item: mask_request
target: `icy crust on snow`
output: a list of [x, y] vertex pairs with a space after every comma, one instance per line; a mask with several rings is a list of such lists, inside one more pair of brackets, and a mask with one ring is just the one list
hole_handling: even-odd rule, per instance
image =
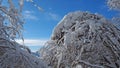
[[120, 30], [118, 29], [111, 23], [102, 16], [98, 14], [92, 14], [88, 12], [84, 12], [78, 11], [77, 12], [73, 12], [66, 15], [55, 28], [52, 35], [51, 40], [47, 42], [45, 47], [43, 47], [40, 51], [41, 59], [42, 59], [52, 68], [90, 68], [119, 68], [120, 66]]
[[41, 60], [31, 54], [30, 50], [26, 47], [18, 44], [15, 42], [14, 42], [0, 38], [0, 68], [49, 68], [47, 67], [46, 67], [45, 63]]

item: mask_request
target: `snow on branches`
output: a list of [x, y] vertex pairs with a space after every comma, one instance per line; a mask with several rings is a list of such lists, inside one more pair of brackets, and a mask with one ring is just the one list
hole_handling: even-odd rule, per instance
[[[17, 8], [15, 4], [14, 4], [12, 0], [8, 0], [4, 2], [8, 3], [8, 5], [3, 5], [2, 2], [4, 1], [1, 0], [0, 11], [0, 38], [8, 39], [13, 40], [18, 37], [21, 37], [22, 39], [22, 32], [21, 34], [23, 27], [24, 20], [23, 22], [22, 16], [20, 10], [21, 12], [22, 8]], [[23, 0], [20, 0], [20, 7], [24, 6], [23, 5]]]
[[60, 22], [55, 28], [52, 35], [51, 40], [47, 42], [45, 47], [43, 47], [40, 51], [41, 59], [42, 59], [47, 62], [48, 66], [52, 67], [53, 68], [75, 68], [79, 67], [86, 68], [90, 67], [91, 68], [119, 68], [120, 66], [120, 30], [118, 29], [111, 23], [102, 16], [98, 14], [93, 14], [86, 12], [82, 12], [78, 11], [76, 12], [70, 13], [63, 18]]
[[0, 68], [48, 68], [43, 61], [34, 56], [30, 53], [29, 49], [27, 49], [27, 47], [20, 45], [15, 42], [10, 41], [2, 38], [0, 38]]
[[110, 8], [110, 9], [119, 10], [120, 10], [120, 0], [108, 0], [107, 3]]
[[[43, 61], [32, 55], [29, 48], [25, 46], [21, 45], [14, 41], [17, 38], [22, 38], [22, 33], [24, 21], [23, 20], [22, 14], [21, 14], [24, 1], [25, 0], [19, 0], [19, 2], [17, 0], [15, 1], [19, 3], [19, 6], [19, 7], [15, 5], [15, 2], [14, 4], [13, 0], [0, 0], [0, 68], [48, 68]], [[4, 1], [9, 5], [4, 5], [3, 2]]]

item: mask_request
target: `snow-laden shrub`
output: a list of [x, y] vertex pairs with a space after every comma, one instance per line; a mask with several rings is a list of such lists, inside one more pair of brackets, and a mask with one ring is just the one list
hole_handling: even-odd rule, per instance
[[41, 59], [43, 59], [46, 63], [47, 61], [48, 66], [52, 68], [119, 68], [120, 66], [120, 30], [118, 29], [111, 23], [102, 16], [98, 14], [93, 14], [86, 12], [82, 12], [78, 11], [76, 12], [70, 13], [65, 16], [55, 28], [52, 35], [51, 40], [46, 43], [46, 46], [41, 49], [40, 52]]

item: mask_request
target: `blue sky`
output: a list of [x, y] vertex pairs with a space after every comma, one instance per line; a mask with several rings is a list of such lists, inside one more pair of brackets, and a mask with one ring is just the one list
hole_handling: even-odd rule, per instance
[[[35, 50], [42, 46], [45, 42], [45, 41], [49, 40], [51, 35], [54, 28], [57, 24], [63, 17], [65, 15], [70, 12], [79, 11], [88, 11], [92, 13], [97, 13], [101, 14], [105, 17], [109, 19], [113, 17], [115, 14], [116, 16], [116, 12], [114, 11], [109, 10], [107, 6], [106, 7], [106, 3], [105, 1], [107, 0], [33, 0], [36, 4], [43, 8], [43, 11], [42, 12], [37, 9], [36, 7], [32, 5], [33, 4], [29, 2], [25, 2], [24, 6], [23, 13], [25, 20], [26, 23], [24, 25], [24, 30], [25, 30], [23, 34], [25, 40], [28, 40], [25, 42], [27, 42], [26, 44], [28, 47], [29, 45], [32, 50]], [[32, 46], [36, 46], [36, 48], [34, 47]], [[33, 43], [30, 42], [32, 41]], [[42, 42], [44, 43], [41, 43]], [[33, 45], [30, 45], [31, 44]]]

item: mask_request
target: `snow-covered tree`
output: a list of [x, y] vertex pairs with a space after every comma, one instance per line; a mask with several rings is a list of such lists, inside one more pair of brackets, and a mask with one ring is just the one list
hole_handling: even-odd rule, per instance
[[19, 44], [15, 43], [17, 42], [12, 42], [2, 38], [0, 38], [0, 68], [48, 68], [44, 62], [31, 54], [27, 48], [24, 48], [26, 47]]
[[9, 40], [13, 40], [18, 37], [22, 37], [21, 30], [23, 29], [23, 25], [24, 21], [23, 23], [21, 12], [23, 4], [23, 0], [20, 0], [19, 4], [20, 4], [18, 9], [15, 5], [14, 5], [12, 0], [6, 0], [8, 1], [5, 0], [6, 3], [8, 2], [8, 4], [6, 5], [5, 6], [3, 2], [4, 0], [0, 0], [0, 38], [9, 39]]
[[120, 10], [120, 0], [107, 0], [107, 3], [110, 8], [110, 9], [119, 10]]
[[92, 14], [88, 12], [84, 12], [79, 11], [75, 12], [72, 12], [65, 16], [55, 28], [52, 35], [51, 40], [46, 43], [46, 46], [41, 49], [40, 52], [41, 59], [43, 59], [46, 63], [47, 61], [48, 66], [52, 68], [119, 68], [120, 66], [120, 30], [116, 27], [109, 21], [102, 16], [98, 14]]
[[114, 16], [112, 19], [112, 20], [117, 27], [120, 28], [120, 0], [107, 0], [107, 4], [110, 9], [113, 10], [117, 10], [118, 12], [117, 16]]
[[[22, 38], [22, 31], [24, 22], [23, 19], [22, 14], [21, 14], [24, 1], [25, 0], [16, 0], [16, 3], [13, 2], [13, 0], [0, 0], [0, 68], [47, 68], [43, 61], [32, 55], [29, 48], [25, 46], [21, 45], [16, 42], [15, 41], [16, 38]], [[14, 5], [18, 2], [19, 5]], [[5, 4], [3, 3], [7, 3], [7, 5]]]

